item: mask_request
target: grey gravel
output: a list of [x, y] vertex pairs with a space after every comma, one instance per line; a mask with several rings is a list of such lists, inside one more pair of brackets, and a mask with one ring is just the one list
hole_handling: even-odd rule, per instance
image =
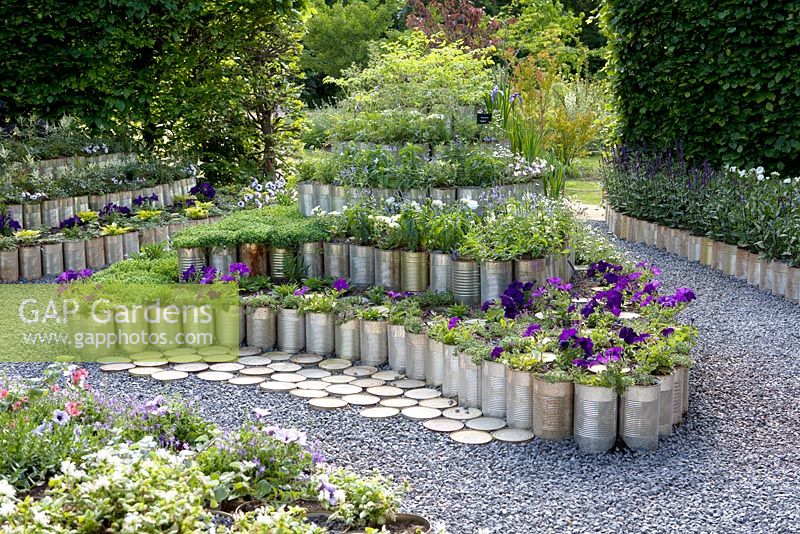
[[[256, 407], [270, 409], [273, 422], [304, 429], [329, 460], [365, 472], [375, 467], [400, 479], [409, 479], [413, 489], [404, 502], [404, 509], [423, 514], [452, 533], [495, 532], [690, 532], [800, 532], [800, 341], [800, 308], [707, 268], [648, 246], [622, 243], [633, 258], [649, 260], [662, 268], [666, 287], [693, 286], [699, 297], [683, 317], [700, 327], [700, 339], [695, 354], [697, 364], [691, 371], [690, 410], [685, 422], [651, 454], [616, 450], [600, 457], [578, 451], [573, 441], [551, 443], [536, 439], [521, 446], [496, 442], [481, 446], [458, 445], [446, 436], [425, 430], [421, 424], [398, 417], [387, 420], [369, 420], [358, 416], [356, 408], [330, 412], [311, 411], [305, 402], [285, 394], [268, 394], [260, 388], [204, 383], [195, 378], [168, 384], [93, 371], [95, 385], [132, 397], [149, 398], [158, 393], [177, 393], [196, 399], [203, 414], [225, 427], [235, 427]], [[22, 374], [33, 374], [42, 366], [15, 364], [12, 369]]]

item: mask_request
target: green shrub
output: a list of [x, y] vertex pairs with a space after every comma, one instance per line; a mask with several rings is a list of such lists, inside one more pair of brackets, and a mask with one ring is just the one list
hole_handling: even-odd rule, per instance
[[129, 259], [112, 265], [105, 269], [94, 274], [90, 280], [94, 283], [114, 283], [112, 282], [135, 284], [161, 284], [176, 283], [178, 279], [178, 268], [177, 255], [173, 252], [167, 256], [156, 260], [140, 259]]
[[796, 136], [800, 111], [800, 26], [797, 1], [779, 2], [728, 0], [679, 0], [674, 2], [610, 0], [604, 3], [602, 16], [612, 51], [610, 64], [621, 136], [627, 144], [666, 147], [680, 140], [690, 158], [745, 168], [761, 165], [779, 170], [800, 171], [800, 139]]

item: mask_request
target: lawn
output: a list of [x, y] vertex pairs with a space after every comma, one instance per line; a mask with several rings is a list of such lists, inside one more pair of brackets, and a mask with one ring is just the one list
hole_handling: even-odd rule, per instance
[[581, 158], [574, 162], [570, 178], [566, 180], [565, 190], [566, 196], [574, 200], [591, 205], [601, 205], [602, 201], [602, 188], [599, 169], [600, 165], [600, 156], [589, 156], [591, 157]]

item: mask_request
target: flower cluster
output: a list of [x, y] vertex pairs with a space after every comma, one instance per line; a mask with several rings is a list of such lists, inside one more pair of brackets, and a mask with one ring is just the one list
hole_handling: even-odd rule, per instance
[[213, 266], [208, 266], [202, 269], [199, 269], [192, 265], [182, 272], [181, 279], [184, 282], [197, 282], [204, 285], [219, 282], [229, 283], [238, 281], [242, 278], [249, 276], [251, 272], [249, 267], [243, 263], [232, 263], [229, 267], [228, 272], [224, 273]]
[[4, 212], [0, 212], [0, 234], [5, 236], [9, 236], [13, 234], [13, 233], [22, 229], [21, 224], [17, 221], [13, 219], [11, 213], [6, 211], [2, 211]]
[[148, 196], [140, 195], [133, 199], [133, 203], [135, 206], [142, 207], [147, 206], [159, 201], [159, 196], [154, 193]]
[[273, 204], [284, 198], [288, 200], [293, 198], [297, 191], [291, 190], [287, 190], [287, 183], [285, 178], [279, 175], [273, 179], [262, 183], [254, 177], [249, 185], [243, 188], [238, 195], [240, 199], [237, 204], [241, 208], [253, 207], [260, 208]]
[[190, 189], [189, 193], [197, 198], [202, 201], [210, 201], [214, 199], [216, 195], [216, 190], [209, 182], [203, 182], [196, 185]]
[[94, 144], [83, 147], [83, 152], [88, 155], [103, 154], [109, 154], [109, 148], [104, 142], [99, 144]]
[[69, 270], [65, 271], [58, 276], [55, 283], [62, 284], [80, 280], [91, 277], [94, 272], [90, 269], [76, 270]]

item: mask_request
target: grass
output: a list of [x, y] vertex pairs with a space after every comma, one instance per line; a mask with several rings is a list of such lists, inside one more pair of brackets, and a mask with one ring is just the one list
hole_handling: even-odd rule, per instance
[[590, 205], [602, 205], [602, 188], [599, 169], [600, 165], [600, 156], [591, 156], [577, 159], [573, 162], [570, 174], [570, 178], [566, 180], [565, 191], [566, 196], [579, 202]]

